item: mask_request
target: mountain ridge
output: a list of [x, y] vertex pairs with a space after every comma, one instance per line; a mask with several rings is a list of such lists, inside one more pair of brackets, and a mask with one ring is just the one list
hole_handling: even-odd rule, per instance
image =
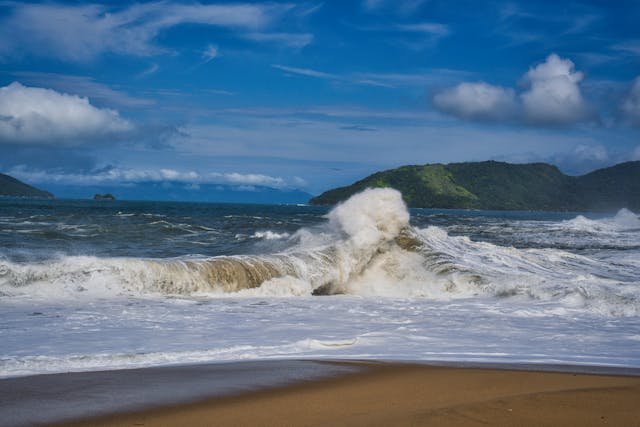
[[15, 178], [5, 174], [0, 173], [0, 196], [9, 197], [45, 198], [50, 199], [54, 198], [53, 194], [47, 191], [41, 190], [25, 183]]
[[309, 203], [315, 205], [326, 205], [335, 204], [368, 187], [391, 187], [400, 191], [408, 207], [433, 208], [452, 208], [497, 210], [582, 211], [591, 210], [600, 211], [624, 208], [640, 210], [640, 161], [631, 161], [600, 169], [581, 176], [572, 176], [562, 173], [556, 166], [545, 163], [516, 164], [493, 161], [440, 164], [409, 165], [374, 173], [350, 185], [329, 190], [311, 199]]

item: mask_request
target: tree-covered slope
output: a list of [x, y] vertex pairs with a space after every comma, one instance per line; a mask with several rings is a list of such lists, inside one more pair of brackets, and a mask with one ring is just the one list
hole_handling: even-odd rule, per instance
[[53, 196], [50, 192], [43, 191], [24, 183], [8, 175], [2, 174], [0, 172], [0, 196], [21, 197], [49, 198], [53, 198]]
[[626, 207], [636, 211], [640, 209], [640, 161], [622, 163], [605, 169], [600, 169], [585, 175], [578, 177], [582, 197], [587, 203], [586, 208], [597, 210], [606, 210], [612, 207]]
[[602, 210], [626, 207], [633, 209], [640, 209], [640, 162], [628, 162], [578, 177], [565, 175], [555, 166], [543, 163], [525, 164], [513, 164], [494, 161], [407, 166], [376, 173], [349, 186], [332, 189], [310, 200], [310, 204], [335, 204], [368, 187], [391, 187], [401, 191], [409, 207], [490, 209], [501, 210]]

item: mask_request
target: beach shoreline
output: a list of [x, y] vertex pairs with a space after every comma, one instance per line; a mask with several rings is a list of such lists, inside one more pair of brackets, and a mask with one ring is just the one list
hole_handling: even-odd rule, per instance
[[[15, 405], [5, 399], [0, 411], [9, 426], [32, 425], [112, 426], [147, 425], [177, 426], [182, 425], [481, 425], [640, 425], [640, 370], [631, 368], [543, 365], [507, 365], [468, 363], [403, 363], [378, 361], [279, 360], [271, 361], [226, 363], [45, 375], [0, 380], [0, 394], [9, 397], [9, 388]], [[53, 407], [59, 409], [47, 415], [47, 399], [53, 399]], [[136, 402], [126, 396], [147, 397]], [[35, 412], [39, 417], [29, 419]]]

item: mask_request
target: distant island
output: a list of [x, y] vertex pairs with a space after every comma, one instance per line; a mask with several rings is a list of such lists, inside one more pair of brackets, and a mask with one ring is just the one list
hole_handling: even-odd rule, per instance
[[412, 165], [375, 173], [351, 185], [330, 190], [311, 199], [309, 203], [315, 205], [328, 205], [335, 204], [368, 187], [391, 187], [400, 191], [409, 207], [499, 210], [575, 211], [607, 211], [625, 207], [634, 210], [640, 210], [640, 161], [625, 162], [614, 166], [597, 170], [581, 176], [569, 176], [564, 174], [555, 166], [546, 163], [516, 164], [493, 161], [442, 164]]
[[109, 193], [102, 194], [98, 194], [96, 193], [93, 197], [94, 200], [99, 201], [112, 201], [116, 200], [115, 196]]
[[0, 172], [0, 196], [9, 197], [38, 198], [53, 199], [54, 195], [46, 191], [41, 190], [20, 181], [8, 175], [2, 174]]

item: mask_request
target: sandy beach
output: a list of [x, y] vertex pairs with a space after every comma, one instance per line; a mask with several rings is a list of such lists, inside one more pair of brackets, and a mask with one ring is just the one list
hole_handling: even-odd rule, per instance
[[[518, 426], [555, 426], [559, 425], [594, 426], [640, 426], [640, 378], [635, 371], [632, 375], [532, 371], [510, 369], [476, 368], [366, 362], [346, 362], [346, 366], [356, 367], [321, 379], [297, 381], [292, 384], [218, 396], [184, 404], [166, 404], [148, 409], [120, 412], [57, 424], [77, 426], [225, 426], [239, 425], [282, 426], [342, 425], [355, 426], [402, 426], [407, 425], [452, 426], [478, 426], [489, 425]], [[291, 362], [276, 362], [281, 367]]]

